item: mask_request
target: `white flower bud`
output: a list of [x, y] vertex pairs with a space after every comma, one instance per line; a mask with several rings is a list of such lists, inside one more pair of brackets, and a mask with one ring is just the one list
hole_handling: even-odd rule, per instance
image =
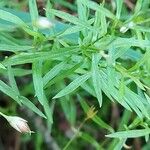
[[43, 29], [50, 28], [53, 26], [53, 23], [50, 21], [45, 17], [40, 17], [36, 22], [36, 26]]
[[22, 133], [31, 133], [34, 131], [31, 131], [27, 123], [27, 121], [22, 118], [15, 116], [5, 116], [5, 117], [11, 126], [18, 131]]
[[123, 33], [127, 32], [128, 29], [130, 29], [125, 26], [123, 26], [120, 28], [120, 32]]

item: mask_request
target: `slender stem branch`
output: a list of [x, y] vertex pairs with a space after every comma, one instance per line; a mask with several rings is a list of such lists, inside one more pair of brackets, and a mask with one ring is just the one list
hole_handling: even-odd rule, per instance
[[87, 120], [88, 119], [84, 119], [83, 121], [77, 129], [76, 133], [74, 134], [70, 140], [63, 149], [63, 150], [67, 150], [67, 149], [69, 146], [77, 136], [80, 130], [83, 126], [84, 124]]

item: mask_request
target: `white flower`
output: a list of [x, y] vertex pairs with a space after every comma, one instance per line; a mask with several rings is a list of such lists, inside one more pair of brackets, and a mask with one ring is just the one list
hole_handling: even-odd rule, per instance
[[31, 131], [27, 123], [27, 121], [20, 117], [14, 116], [7, 116], [5, 117], [11, 126], [18, 131], [22, 133], [31, 133], [34, 131]]
[[54, 24], [45, 17], [40, 17], [36, 22], [36, 26], [40, 28], [46, 29], [47, 28], [51, 28], [53, 25]]
[[121, 27], [120, 30], [121, 33], [125, 33], [126, 32], [130, 29], [132, 29], [135, 25], [135, 23], [131, 21], [132, 22], [130, 22], [126, 25]]
[[124, 26], [123, 25], [120, 29], [120, 32], [123, 33], [127, 32], [128, 29], [130, 29]]

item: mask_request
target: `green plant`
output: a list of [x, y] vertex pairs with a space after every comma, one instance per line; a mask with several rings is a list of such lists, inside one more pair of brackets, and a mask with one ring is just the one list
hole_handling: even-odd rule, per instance
[[[93, 146], [97, 149], [103, 149], [109, 141], [108, 149], [120, 149], [124, 146], [127, 139], [145, 136], [146, 141], [148, 141], [150, 132], [150, 99], [149, 95], [150, 89], [150, 63], [149, 59], [150, 55], [149, 22], [149, 9], [147, 6], [147, 0], [138, 0], [133, 11], [129, 13], [124, 5], [123, 0], [116, 0], [115, 7], [113, 12], [106, 8], [104, 3], [99, 4], [88, 0], [76, 0], [78, 17], [65, 12], [51, 8], [53, 3], [47, 2], [45, 10], [46, 16], [50, 21], [47, 29], [41, 29], [38, 23], [40, 17], [38, 13], [37, 5], [35, 0], [29, 0], [29, 8], [30, 14], [16, 11], [5, 8], [0, 9], [0, 27], [1, 33], [0, 48], [2, 60], [0, 64], [0, 71], [5, 81], [7, 76], [8, 82], [0, 81], [0, 90], [14, 100], [14, 106], [18, 105], [27, 107], [40, 116], [47, 119], [46, 122], [50, 133], [53, 121], [53, 110], [57, 108], [54, 103], [60, 103], [66, 118], [73, 127], [76, 122], [76, 99], [78, 99], [84, 111], [87, 113], [89, 107], [85, 99], [92, 99], [91, 103], [97, 105], [98, 102], [97, 110], [101, 110], [104, 103], [109, 100], [109, 104], [116, 102], [123, 106], [124, 114], [120, 116], [118, 132], [114, 132], [113, 128], [102, 120], [97, 114], [91, 118], [100, 128], [105, 128], [108, 132], [106, 137], [114, 138], [100, 144], [87, 133], [79, 135], [88, 142], [93, 141]], [[26, 85], [22, 85], [24, 89], [18, 88], [19, 81], [22, 84], [18, 79], [27, 76], [30, 82]], [[75, 11], [77, 9], [73, 5], [61, 2]], [[34, 96], [31, 100], [24, 96], [30, 94]], [[55, 21], [55, 18], [60, 18], [62, 22]], [[3, 113], [8, 113], [6, 109]], [[16, 77], [18, 80], [18, 84], [16, 82]]]

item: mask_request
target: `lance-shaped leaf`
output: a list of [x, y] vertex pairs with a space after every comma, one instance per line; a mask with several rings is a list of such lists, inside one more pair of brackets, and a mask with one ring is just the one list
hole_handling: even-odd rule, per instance
[[106, 137], [117, 138], [134, 138], [144, 136], [150, 134], [150, 128], [146, 128], [148, 129], [133, 130], [118, 132], [107, 135], [106, 136]]
[[99, 76], [99, 69], [98, 65], [100, 58], [101, 57], [97, 54], [93, 54], [92, 59], [92, 77], [93, 85], [95, 90], [96, 96], [98, 100], [100, 106], [101, 108], [102, 102], [102, 95], [101, 86], [102, 86], [101, 82], [101, 78]]
[[67, 86], [57, 94], [53, 97], [53, 99], [62, 97], [63, 96], [70, 94], [72, 92], [80, 86], [87, 80], [91, 77], [91, 74], [89, 73], [82, 75], [77, 78], [73, 81]]

